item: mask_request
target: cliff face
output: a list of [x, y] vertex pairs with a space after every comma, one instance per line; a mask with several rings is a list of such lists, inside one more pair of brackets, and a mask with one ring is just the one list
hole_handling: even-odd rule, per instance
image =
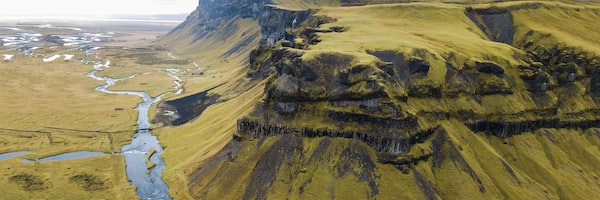
[[309, 11], [300, 10], [296, 11], [283, 10], [270, 4], [272, 2], [265, 0], [237, 0], [233, 1], [217, 0], [201, 0], [196, 10], [191, 13], [185, 21], [174, 29], [164, 37], [159, 40], [158, 44], [172, 50], [181, 55], [185, 55], [192, 58], [200, 52], [220, 58], [226, 58], [231, 57], [242, 60], [246, 63], [249, 50], [256, 48], [258, 44], [265, 45], [270, 41], [274, 42], [284, 37], [286, 28], [291, 28], [294, 24], [294, 20], [298, 24], [308, 17]]
[[[264, 82], [264, 95], [249, 114], [240, 118], [232, 141], [219, 153], [198, 165], [189, 175], [189, 192], [194, 198], [275, 199], [292, 198], [320, 199], [327, 198], [411, 199], [554, 198], [598, 198], [600, 193], [597, 166], [600, 162], [600, 105], [600, 51], [597, 47], [600, 36], [596, 21], [600, 19], [598, 5], [577, 6], [558, 3], [508, 3], [493, 5], [460, 5], [415, 3], [360, 6], [368, 2], [341, 1], [342, 5], [354, 6], [300, 11], [287, 9], [281, 4], [271, 6], [264, 2], [242, 2], [214, 5], [208, 1], [198, 9], [209, 13], [197, 14], [198, 19], [227, 21], [232, 18], [243, 17], [254, 19], [260, 28], [261, 42], [250, 52], [244, 79], [251, 83]], [[220, 21], [214, 32], [225, 28]], [[209, 32], [207, 24], [201, 24], [202, 29]]]
[[265, 6], [271, 1], [261, 0], [239, 0], [233, 1], [219, 0], [203, 1], [201, 0], [196, 10], [181, 24], [170, 32], [173, 33], [190, 26], [194, 28], [193, 34], [198, 38], [202, 38], [211, 31], [217, 30], [222, 23], [233, 18], [248, 18], [259, 21], [262, 35], [267, 35], [279, 33], [283, 34], [285, 29], [292, 24], [294, 17], [297, 17], [294, 12], [281, 12], [281, 10], [271, 6]]

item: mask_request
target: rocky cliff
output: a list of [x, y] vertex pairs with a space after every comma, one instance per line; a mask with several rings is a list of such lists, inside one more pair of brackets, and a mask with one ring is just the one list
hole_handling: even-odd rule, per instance
[[264, 94], [248, 115], [240, 116], [232, 141], [219, 153], [195, 166], [188, 176], [189, 192], [193, 198], [280, 199], [366, 198], [371, 199], [538, 198], [598, 198], [600, 193], [597, 166], [600, 162], [600, 108], [598, 100], [600, 93], [600, 51], [597, 47], [600, 36], [596, 22], [600, 17], [598, 4], [574, 5], [561, 3], [531, 2], [468, 5], [415, 3], [405, 4], [365, 5], [376, 1], [338, 2], [342, 7], [300, 10], [286, 8], [285, 1], [269, 2], [255, 1], [201, 2], [198, 9], [181, 27], [197, 26], [201, 37], [224, 28], [224, 21], [240, 17], [255, 20], [260, 30], [260, 41], [247, 55], [243, 80], [264, 87]]

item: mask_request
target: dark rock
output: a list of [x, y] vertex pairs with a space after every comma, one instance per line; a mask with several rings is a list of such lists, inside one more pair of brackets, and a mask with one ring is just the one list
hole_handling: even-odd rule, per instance
[[430, 200], [443, 199], [439, 193], [438, 193], [437, 189], [433, 183], [428, 180], [417, 170], [413, 168], [412, 167], [413, 176], [414, 174], [414, 179], [421, 190], [424, 193], [428, 200]]
[[319, 77], [317, 73], [314, 70], [307, 66], [303, 64], [301, 66], [301, 77], [302, 77], [307, 81], [314, 81], [318, 79]]
[[281, 101], [290, 102], [298, 100], [299, 95], [299, 91], [298, 82], [296, 78], [290, 75], [283, 75], [273, 82], [269, 87], [267, 91], [267, 96], [276, 100]]
[[[336, 114], [339, 116], [331, 116], [337, 119], [346, 121], [364, 119], [365, 125], [369, 127], [374, 127], [383, 126], [382, 130], [394, 128], [397, 129], [405, 128], [407, 132], [412, 131], [413, 133], [405, 136], [395, 135], [384, 136], [371, 134], [370, 131], [374, 131], [372, 128], [365, 132], [348, 132], [336, 130], [331, 130], [319, 129], [315, 130], [310, 128], [296, 128], [279, 124], [277, 125], [263, 124], [256, 121], [252, 121], [244, 119], [238, 120], [237, 127], [237, 134], [242, 135], [248, 135], [252, 138], [261, 138], [280, 135], [296, 135], [304, 137], [317, 137], [350, 138], [362, 141], [376, 150], [382, 152], [387, 152], [393, 155], [396, 155], [407, 152], [413, 144], [420, 143], [430, 137], [437, 128], [425, 130], [416, 130], [413, 128], [406, 129], [406, 127], [415, 127], [417, 122], [411, 118], [403, 121], [386, 119], [379, 119], [370, 117], [365, 115], [349, 114]], [[336, 115], [334, 112], [329, 115]]]
[[276, 105], [275, 110], [280, 114], [286, 115], [287, 114], [293, 114], [297, 109], [297, 103], [293, 102], [279, 102], [274, 105]]
[[423, 60], [420, 58], [411, 58], [408, 63], [410, 74], [422, 74], [426, 75], [428, 73], [430, 66], [430, 65], [427, 61]]
[[[559, 118], [555, 115], [552, 117], [548, 116], [538, 120], [528, 120], [512, 122], [492, 121], [483, 120], [476, 123], [466, 124], [473, 132], [487, 132], [499, 137], [508, 137], [528, 131], [534, 131], [543, 128], [577, 128], [586, 129], [600, 127], [600, 120], [594, 119], [575, 121], [568, 120], [574, 118], [588, 118], [585, 116], [567, 116]], [[591, 115], [595, 115], [593, 111], [587, 111], [581, 114], [591, 113]]]
[[536, 67], [532, 66], [519, 65], [518, 67], [517, 65], [517, 69], [520, 77], [525, 80], [533, 80], [537, 78], [541, 69], [541, 68]]
[[[340, 155], [339, 160], [334, 167], [338, 177], [344, 177], [349, 174], [353, 174], [354, 176], [358, 177], [360, 182], [367, 182], [371, 190], [371, 196], [376, 196], [378, 193], [378, 189], [377, 184], [374, 179], [374, 173], [376, 169], [376, 166], [368, 152], [367, 149], [357, 142], [352, 142], [349, 146], [344, 149]], [[356, 169], [352, 166], [357, 166], [355, 165], [362, 166], [358, 169]]]
[[[180, 125], [199, 117], [207, 108], [217, 102], [220, 96], [215, 94], [216, 95], [208, 95], [208, 92], [220, 86], [218, 85], [214, 87], [199, 93], [195, 94], [185, 97], [173, 100], [166, 101], [158, 105], [158, 109], [161, 111], [152, 119], [153, 123], [163, 123], [163, 125]], [[165, 111], [175, 113], [177, 114], [177, 117], [165, 114], [164, 115]]]
[[430, 98], [428, 97], [437, 98], [441, 98], [442, 94], [441, 88], [439, 84], [434, 83], [429, 77], [425, 76], [421, 77], [414, 77], [410, 79], [408, 87], [408, 95], [413, 97]]
[[293, 48], [294, 46], [294, 45], [291, 41], [287, 40], [282, 40], [281, 43], [282, 47], [288, 47]]
[[507, 44], [512, 45], [515, 32], [513, 23], [513, 19], [511, 13], [506, 9], [502, 8], [494, 7], [479, 9], [472, 9], [470, 6], [466, 11], [467, 16], [487, 35], [489, 39], [493, 41], [500, 42]]
[[394, 67], [393, 63], [384, 63], [386, 64], [379, 65], [378, 68], [380, 69], [390, 76], [394, 76]]
[[[299, 24], [306, 20], [313, 11], [307, 10], [303, 10], [295, 11], [285, 10], [270, 6], [263, 6], [259, 12], [260, 14], [258, 18], [259, 25], [261, 26], [261, 32], [263, 36], [263, 40], [261, 41], [261, 45], [269, 45], [269, 43], [273, 43], [281, 39], [285, 39], [291, 41], [295, 38], [286, 38], [286, 29], [294, 28], [295, 24], [292, 22], [296, 19], [296, 24]], [[266, 3], [264, 0], [262, 3]], [[289, 46], [293, 47], [294, 45]]]
[[499, 77], [503, 77], [504, 73], [504, 69], [500, 66], [497, 64], [493, 62], [483, 61], [485, 62], [476, 62], [476, 69], [480, 72], [484, 73], [493, 74]]
[[589, 91], [590, 91], [595, 94], [600, 94], [600, 70], [592, 75], [592, 77], [590, 81]]

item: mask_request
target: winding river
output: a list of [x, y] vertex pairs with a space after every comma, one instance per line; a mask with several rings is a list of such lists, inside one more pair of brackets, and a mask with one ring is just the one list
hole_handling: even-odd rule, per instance
[[[131, 143], [122, 147], [122, 154], [125, 156], [127, 176], [133, 185], [137, 187], [137, 194], [142, 199], [171, 199], [168, 193], [168, 188], [161, 176], [162, 172], [165, 168], [164, 160], [160, 157], [163, 150], [155, 136], [150, 133], [150, 124], [148, 116], [148, 111], [151, 105], [159, 101], [161, 96], [154, 98], [150, 97], [147, 93], [138, 91], [113, 91], [106, 89], [122, 79], [115, 79], [108, 77], [103, 77], [95, 76], [96, 72], [100, 71], [104, 68], [110, 67], [110, 60], [106, 60], [105, 63], [96, 63], [93, 70], [86, 74], [90, 77], [107, 83], [96, 87], [97, 91], [113, 94], [129, 95], [133, 95], [141, 97], [143, 101], [137, 106], [138, 114], [138, 129], [132, 139]], [[157, 151], [150, 157], [150, 161], [156, 164], [147, 174], [148, 166], [146, 162], [146, 154], [153, 150]], [[127, 78], [135, 77], [134, 75]]]

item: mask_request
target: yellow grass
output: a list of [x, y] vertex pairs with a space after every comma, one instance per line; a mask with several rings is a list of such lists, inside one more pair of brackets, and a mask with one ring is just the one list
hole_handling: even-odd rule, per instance
[[[135, 127], [137, 112], [133, 110], [139, 101], [138, 97], [122, 95], [112, 95], [99, 92], [93, 88], [103, 83], [86, 76], [86, 73], [92, 69], [92, 65], [84, 65], [78, 62], [65, 62], [59, 60], [43, 64], [40, 58], [20, 58], [15, 61], [3, 63], [0, 67], [0, 72], [4, 75], [0, 76], [0, 89], [3, 93], [0, 99], [0, 106], [6, 108], [4, 112], [0, 112], [0, 137], [7, 141], [0, 148], [0, 152], [15, 150], [20, 148], [52, 154], [54, 152], [63, 152], [69, 149], [83, 149], [110, 152], [111, 146], [105, 132], [116, 132], [115, 136], [127, 136], [135, 132]], [[39, 131], [48, 132], [54, 141], [52, 145], [45, 134], [35, 137], [40, 139], [36, 144], [26, 140], [19, 140], [17, 135], [41, 135], [29, 133], [23, 131]], [[121, 107], [125, 110], [116, 111], [115, 107]], [[120, 146], [114, 145], [115, 150], [120, 151]], [[94, 131], [102, 131], [102, 133], [94, 133]]]
[[563, 3], [543, 3], [544, 7], [534, 11], [520, 10], [512, 12], [516, 22], [517, 32], [517, 36], [525, 34], [526, 31], [531, 30], [542, 33], [551, 34], [551, 38], [543, 42], [551, 44], [555, 41], [559, 41], [570, 46], [577, 47], [593, 52], [600, 53], [600, 32], [597, 21], [598, 17], [598, 12], [600, 12], [600, 6], [596, 5], [587, 5], [583, 6], [579, 5], [576, 6]]
[[[135, 188], [126, 180], [124, 156], [119, 155], [108, 155], [81, 159], [73, 159], [65, 161], [54, 161], [35, 163], [23, 163], [17, 158], [0, 161], [0, 178], [0, 199], [137, 199]], [[43, 181], [45, 189], [31, 191], [25, 190], [16, 183], [10, 180], [11, 177], [22, 174], [26, 174], [38, 177]], [[77, 184], [77, 182], [71, 181], [71, 177], [84, 174], [91, 175], [102, 181], [100, 188], [106, 188], [102, 189], [89, 191]]]
[[114, 86], [107, 88], [110, 90], [127, 90], [142, 91], [148, 93], [152, 97], [156, 97], [166, 92], [176, 92], [176, 89], [172, 88], [175, 86], [174, 79], [164, 73], [155, 73], [151, 72], [148, 74], [142, 74], [138, 75], [134, 78], [121, 81], [117, 82]]
[[[120, 152], [122, 146], [129, 143], [136, 130], [137, 111], [135, 109], [141, 100], [138, 96], [106, 94], [96, 91], [95, 87], [105, 83], [86, 76], [93, 68], [93, 63], [85, 64], [78, 61], [85, 56], [82, 51], [68, 51], [63, 54], [75, 54], [74, 61], [64, 61], [62, 57], [51, 62], [42, 62], [42, 57], [21, 57], [17, 51], [4, 52], [17, 55], [15, 61], [0, 62], [0, 106], [4, 108], [0, 116], [0, 153], [28, 150], [28, 154], [7, 160], [0, 161], [0, 199], [137, 199], [134, 187], [126, 179], [124, 158], [119, 155], [111, 155], [80, 159], [34, 163], [22, 163], [20, 159], [25, 158], [33, 160], [62, 153], [80, 151]], [[166, 75], [165, 68], [178, 68], [183, 73], [187, 67], [193, 68], [192, 64], [182, 65], [171, 64], [153, 65], [135, 65], [139, 58], [132, 55], [145, 52], [158, 62], [174, 60], [166, 55], [166, 50], [107, 48], [98, 51], [103, 59], [94, 61], [103, 62], [107, 58], [113, 62], [110, 68], [97, 73], [98, 76], [108, 76], [118, 78], [128, 77], [132, 74], [141, 74], [135, 78], [119, 83], [111, 89], [134, 90], [147, 91], [152, 97], [173, 90], [173, 78]], [[11, 182], [8, 178], [21, 174], [30, 174], [41, 178], [44, 182], [49, 183], [49, 188], [37, 191], [25, 191], [15, 182]], [[104, 185], [100, 185], [100, 190], [88, 191], [70, 178], [78, 175], [89, 175], [103, 181]], [[37, 53], [51, 54], [68, 48], [44, 48]]]

